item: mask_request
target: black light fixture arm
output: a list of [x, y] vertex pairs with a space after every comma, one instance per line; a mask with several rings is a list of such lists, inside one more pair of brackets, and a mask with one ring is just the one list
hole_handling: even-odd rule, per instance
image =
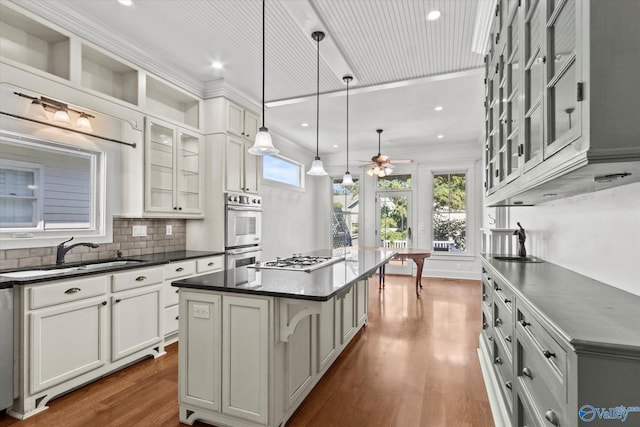
[[353, 76], [349, 75], [342, 76], [347, 86], [346, 93], [346, 129], [347, 133], [346, 138], [346, 146], [347, 156], [346, 154], [347, 162], [347, 168], [346, 173], [349, 174], [349, 117], [349, 83], [353, 80]]
[[378, 134], [378, 157], [382, 156], [381, 155], [381, 134], [383, 131], [383, 129], [377, 129], [376, 131]]
[[265, 1], [267, 0], [263, 0], [262, 5], [262, 126], [260, 130], [265, 129], [266, 132], [265, 121]]
[[317, 43], [317, 98], [316, 107], [317, 115], [316, 119], [317, 127], [317, 132], [316, 155], [315, 160], [320, 160], [319, 153], [319, 96], [320, 74], [320, 56], [319, 49], [320, 41], [324, 39], [325, 33], [321, 31], [316, 31], [312, 33], [312, 37]]

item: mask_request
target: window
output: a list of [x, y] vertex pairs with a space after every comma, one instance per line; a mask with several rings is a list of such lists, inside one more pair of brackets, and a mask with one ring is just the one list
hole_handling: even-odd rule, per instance
[[333, 200], [332, 223], [331, 229], [332, 233], [333, 248], [335, 248], [358, 245], [358, 232], [359, 194], [359, 179], [353, 178], [354, 184], [350, 186], [342, 186], [342, 178], [333, 180]]
[[262, 175], [263, 179], [298, 188], [304, 188], [304, 169], [302, 164], [278, 155], [272, 156], [263, 156], [262, 161], [263, 159]]
[[433, 250], [441, 252], [455, 252], [459, 253], [466, 252], [466, 228], [467, 224], [466, 191], [466, 173], [440, 173], [433, 175]]
[[412, 178], [410, 174], [405, 175], [394, 175], [382, 177], [378, 178], [377, 184], [378, 190], [403, 190], [412, 188]]
[[64, 232], [64, 236], [81, 231], [89, 232], [97, 230], [103, 208], [101, 199], [98, 193], [99, 171], [104, 160], [102, 153], [76, 148], [67, 148], [58, 144], [35, 140], [25, 137], [15, 138], [3, 135], [0, 140], [0, 232], [9, 237], [22, 237], [21, 233], [28, 237], [36, 237], [39, 233]]

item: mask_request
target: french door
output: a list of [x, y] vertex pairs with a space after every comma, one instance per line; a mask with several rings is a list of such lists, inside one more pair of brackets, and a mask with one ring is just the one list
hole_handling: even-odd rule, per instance
[[[411, 191], [392, 191], [378, 191], [376, 197], [376, 209], [377, 213], [376, 230], [376, 241], [378, 246], [388, 248], [392, 251], [394, 248], [401, 249], [413, 247], [413, 232], [411, 218]], [[414, 263], [409, 260], [393, 260], [386, 265], [386, 273], [391, 274], [402, 274], [409, 275], [413, 274]]]

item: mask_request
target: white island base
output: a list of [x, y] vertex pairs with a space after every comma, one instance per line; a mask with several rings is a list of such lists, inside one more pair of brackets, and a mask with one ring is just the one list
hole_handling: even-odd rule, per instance
[[360, 329], [367, 323], [368, 289], [367, 279], [363, 279], [326, 301], [287, 298], [188, 288], [180, 288], [179, 377], [180, 422], [191, 425], [197, 420], [220, 426], [283, 426], [288, 419]]

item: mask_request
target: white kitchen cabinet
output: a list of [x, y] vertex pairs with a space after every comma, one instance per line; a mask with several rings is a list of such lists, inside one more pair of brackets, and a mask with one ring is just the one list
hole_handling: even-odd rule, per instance
[[[85, 299], [81, 294], [88, 294], [92, 291], [101, 291], [103, 295], [106, 290], [106, 280], [102, 278], [70, 281], [61, 286], [57, 286], [55, 290], [65, 296], [76, 294], [77, 298], [66, 298], [72, 302], [51, 301], [53, 305], [31, 311], [28, 316], [30, 342], [29, 361], [29, 393], [34, 394], [104, 366], [108, 362], [107, 319], [107, 299], [105, 295]], [[31, 287], [32, 293], [37, 294], [39, 289]]]
[[202, 147], [201, 136], [195, 133], [147, 116], [145, 130], [145, 212], [152, 214], [161, 214], [173, 217], [197, 217], [202, 215]]
[[[486, 121], [485, 182], [486, 204], [491, 206], [533, 204], [633, 182], [640, 180], [640, 133], [635, 112], [640, 110], [640, 102], [629, 88], [636, 87], [632, 73], [622, 71], [640, 68], [640, 55], [628, 53], [638, 49], [634, 20], [640, 12], [639, 3], [619, 0], [609, 2], [566, 0], [550, 2], [528, 0], [521, 2], [501, 2], [498, 6], [492, 39], [488, 48], [486, 79]], [[504, 76], [499, 75], [504, 66]]]
[[230, 100], [223, 97], [218, 97], [207, 100], [208, 119], [206, 124], [207, 128], [207, 133], [227, 133], [236, 136], [253, 143], [259, 127], [257, 115]]
[[225, 191], [232, 192], [259, 193], [259, 166], [258, 157], [247, 152], [252, 145], [235, 137], [227, 136], [224, 149], [225, 157], [225, 163], [224, 167], [225, 179]]

